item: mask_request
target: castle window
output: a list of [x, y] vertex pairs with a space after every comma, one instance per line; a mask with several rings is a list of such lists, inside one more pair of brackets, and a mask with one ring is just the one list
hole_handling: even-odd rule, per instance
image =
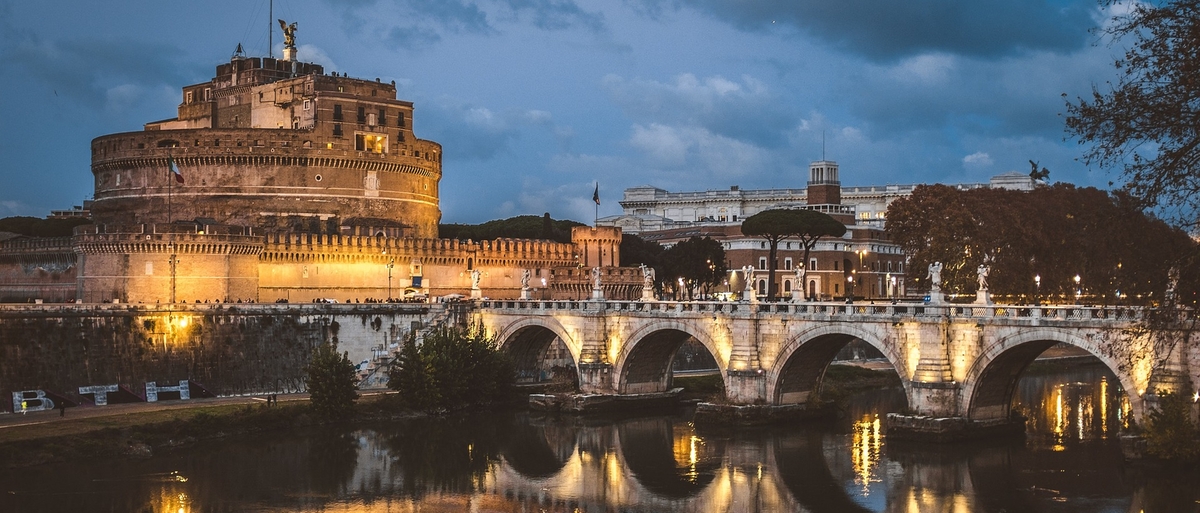
[[405, 117], [405, 113], [400, 111], [397, 115], [397, 126], [400, 127], [405, 127], [406, 125]]
[[193, 102], [193, 92], [189, 91], [185, 93], [185, 103], [189, 104]]
[[211, 101], [212, 99], [211, 88], [205, 88], [204, 91], [204, 101]]
[[758, 266], [758, 270], [763, 270], [767, 269], [767, 258], [765, 257], [759, 257]]
[[333, 135], [337, 137], [339, 137], [343, 135], [341, 124], [340, 123], [338, 124], [334, 124], [333, 129]]
[[220, 139], [214, 139], [213, 146], [220, 146]]
[[365, 151], [373, 153], [385, 153], [387, 149], [387, 135], [382, 135], [355, 133], [355, 149], [358, 151]]
[[343, 115], [341, 105], [335, 104], [333, 112], [333, 121], [343, 121]]
[[378, 110], [378, 124], [381, 125], [386, 125], [386, 110], [382, 108]]
[[784, 269], [787, 270], [792, 270], [793, 266], [793, 263], [792, 258], [789, 257], [784, 259]]
[[359, 124], [363, 124], [366, 122], [365, 107], [358, 107], [357, 112], [357, 121]]
[[303, 110], [310, 110], [311, 106], [311, 100], [304, 100], [303, 103]]
[[817, 270], [817, 260], [815, 259], [811, 259], [809, 265], [809, 270], [813, 270], [813, 271]]

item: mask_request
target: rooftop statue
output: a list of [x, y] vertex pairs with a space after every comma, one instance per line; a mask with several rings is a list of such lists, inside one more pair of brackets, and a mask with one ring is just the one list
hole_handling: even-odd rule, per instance
[[285, 48], [295, 48], [295, 33], [297, 29], [297, 24], [295, 21], [289, 25], [282, 19], [277, 19], [280, 25], [284, 36], [284, 44]]

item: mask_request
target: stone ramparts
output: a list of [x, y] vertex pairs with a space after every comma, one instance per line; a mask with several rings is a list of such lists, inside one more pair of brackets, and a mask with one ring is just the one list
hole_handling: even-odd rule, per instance
[[304, 370], [314, 346], [324, 341], [337, 340], [339, 351], [347, 351], [352, 362], [372, 361], [380, 353], [394, 351], [412, 329], [419, 329], [440, 312], [444, 305], [412, 304], [393, 305], [269, 304], [209, 304], [177, 305], [0, 305], [0, 410], [10, 410], [4, 399], [19, 391], [40, 390], [64, 394], [77, 401], [79, 387], [122, 385], [141, 395], [147, 382], [168, 383], [190, 380], [219, 395], [303, 390]]

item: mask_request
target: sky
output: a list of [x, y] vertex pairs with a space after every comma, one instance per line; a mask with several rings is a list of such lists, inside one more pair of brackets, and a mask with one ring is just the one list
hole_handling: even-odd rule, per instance
[[[353, 77], [397, 82], [398, 98], [414, 102], [413, 132], [443, 145], [442, 222], [472, 223], [530, 213], [591, 222], [593, 187], [599, 183], [600, 216], [619, 214], [623, 189], [647, 184], [673, 191], [805, 187], [808, 163], [823, 157], [839, 162], [842, 185], [986, 182], [993, 174], [1030, 171], [1030, 159], [1051, 170], [1050, 180], [1106, 188], [1119, 179], [1115, 170], [1089, 169], [1076, 160], [1085, 149], [1063, 131], [1066, 102], [1118, 78], [1112, 64], [1122, 50], [1093, 32], [1123, 6], [1105, 7], [1092, 0], [592, 0], [274, 0], [274, 17], [297, 23], [298, 58]], [[268, 27], [273, 28], [274, 55], [281, 55], [282, 37], [265, 0], [182, 2], [151, 0], [37, 2], [0, 0], [0, 216], [43, 216], [91, 197], [90, 140], [104, 134], [141, 130], [143, 123], [175, 117], [182, 86], [208, 81], [240, 42], [251, 56], [268, 54]]]

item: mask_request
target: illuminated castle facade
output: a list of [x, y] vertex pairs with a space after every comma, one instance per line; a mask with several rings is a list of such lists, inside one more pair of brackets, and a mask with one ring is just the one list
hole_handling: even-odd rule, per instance
[[[413, 103], [397, 99], [395, 84], [325, 73], [320, 65], [296, 61], [294, 46], [281, 59], [235, 56], [217, 67], [213, 80], [184, 87], [177, 117], [145, 124], [143, 131], [104, 135], [91, 142], [95, 197], [90, 207], [94, 224], [80, 227], [70, 239], [16, 238], [0, 242], [0, 301], [160, 302], [361, 300], [403, 296], [404, 292], [437, 295], [471, 292], [473, 271], [478, 271], [479, 294], [495, 298], [519, 297], [525, 269], [532, 273], [528, 284], [538, 298], [563, 296], [566, 282], [582, 281], [581, 273], [569, 270], [601, 264], [584, 246], [536, 240], [457, 241], [437, 238], [442, 145], [414, 136]], [[576, 234], [592, 246], [603, 243], [613, 248], [602, 265], [618, 266], [619, 228], [586, 228]], [[615, 282], [637, 282], [640, 278], [620, 276]]]

